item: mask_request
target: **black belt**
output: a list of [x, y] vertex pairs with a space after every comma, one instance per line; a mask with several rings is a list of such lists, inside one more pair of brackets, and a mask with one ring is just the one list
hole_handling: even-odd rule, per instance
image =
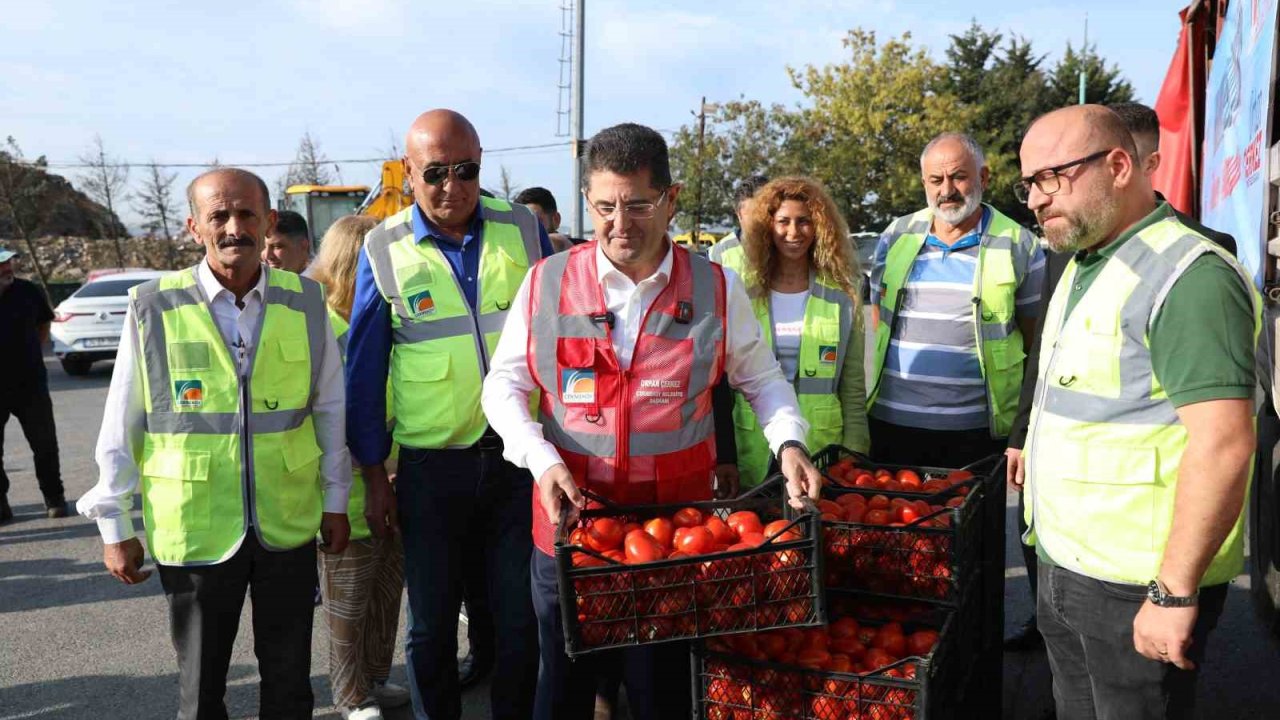
[[428, 453], [449, 452], [502, 452], [504, 447], [501, 437], [489, 427], [473, 445], [463, 448], [422, 448], [402, 447], [400, 451], [401, 456], [408, 458], [424, 456]]

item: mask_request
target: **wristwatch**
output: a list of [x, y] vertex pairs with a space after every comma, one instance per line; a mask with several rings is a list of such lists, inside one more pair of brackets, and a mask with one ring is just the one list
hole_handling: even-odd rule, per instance
[[787, 440], [780, 445], [777, 452], [776, 457], [780, 460], [783, 453], [786, 449], [793, 447], [797, 448], [807, 457], [809, 457], [809, 452], [806, 447], [802, 442], [795, 440]]
[[1198, 590], [1189, 596], [1172, 596], [1157, 578], [1149, 582], [1147, 590], [1148, 598], [1154, 605], [1167, 608], [1180, 607], [1191, 607], [1198, 604]]

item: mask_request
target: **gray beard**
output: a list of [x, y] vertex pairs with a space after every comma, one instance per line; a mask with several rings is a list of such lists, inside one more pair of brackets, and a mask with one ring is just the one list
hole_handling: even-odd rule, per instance
[[972, 215], [979, 207], [983, 197], [981, 191], [969, 196], [965, 196], [965, 202], [959, 210], [951, 210], [943, 208], [939, 205], [936, 198], [931, 197], [929, 203], [934, 215], [950, 225], [958, 225]]

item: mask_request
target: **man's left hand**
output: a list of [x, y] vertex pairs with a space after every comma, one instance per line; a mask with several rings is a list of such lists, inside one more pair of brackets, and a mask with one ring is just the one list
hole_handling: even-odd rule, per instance
[[350, 535], [350, 527], [347, 515], [343, 513], [327, 513], [323, 513], [320, 531], [322, 542], [318, 549], [327, 554], [340, 554], [347, 548]]
[[806, 454], [800, 448], [792, 446], [785, 449], [779, 459], [782, 473], [785, 476], [790, 505], [797, 510], [804, 510], [800, 498], [806, 495], [815, 501], [819, 498], [822, 484], [822, 475], [812, 464]]
[[1171, 663], [1183, 670], [1191, 670], [1196, 667], [1186, 654], [1192, 643], [1192, 634], [1199, 607], [1159, 607], [1148, 600], [1143, 603], [1134, 620], [1133, 640], [1136, 651], [1149, 659]]

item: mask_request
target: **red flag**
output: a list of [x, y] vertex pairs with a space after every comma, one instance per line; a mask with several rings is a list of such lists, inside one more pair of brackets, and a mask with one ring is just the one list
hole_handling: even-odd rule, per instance
[[1195, 215], [1194, 149], [1195, 129], [1193, 124], [1189, 51], [1191, 26], [1186, 23], [1187, 9], [1180, 13], [1183, 20], [1177, 47], [1155, 105], [1160, 125], [1160, 164], [1151, 179], [1155, 190], [1161, 193], [1178, 210], [1191, 215]]

